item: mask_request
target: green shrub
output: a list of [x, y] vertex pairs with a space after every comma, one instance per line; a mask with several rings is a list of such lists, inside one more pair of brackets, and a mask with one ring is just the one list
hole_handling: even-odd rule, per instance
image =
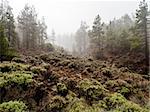
[[13, 73], [8, 73], [10, 74], [6, 73], [0, 74], [0, 89], [2, 87], [6, 87], [12, 84], [23, 85], [27, 85], [33, 81], [32, 78], [31, 74], [24, 73], [20, 72], [11, 72]]
[[18, 53], [13, 49], [9, 48], [5, 56], [5, 59], [3, 60], [10, 61], [15, 57], [18, 57]]
[[48, 43], [44, 45], [44, 49], [49, 52], [56, 50], [54, 48], [54, 46], [50, 43]]
[[25, 63], [27, 62], [23, 59], [18, 57], [16, 57], [12, 59], [13, 62], [20, 63]]
[[59, 81], [59, 77], [57, 72], [53, 71], [47, 71], [46, 75], [45, 73], [44, 75], [44, 79], [47, 80], [48, 80], [48, 82], [52, 84], [53, 86], [53, 84], [57, 84]]
[[8, 101], [10, 102], [5, 102], [1, 104], [0, 105], [0, 112], [27, 112], [27, 106], [21, 101]]
[[59, 66], [67, 66], [70, 62], [70, 60], [64, 60], [60, 62], [56, 65]]
[[131, 71], [126, 67], [122, 67], [118, 70], [121, 72], [126, 72]]
[[46, 106], [46, 110], [52, 112], [61, 112], [62, 109], [66, 107], [66, 102], [64, 98], [60, 96], [57, 96], [53, 97], [50, 103]]
[[115, 94], [110, 94], [108, 97], [104, 98], [104, 100], [107, 106], [107, 109], [105, 110], [109, 110], [111, 112], [148, 112], [148, 110], [142, 108], [138, 105], [132, 102], [127, 100], [128, 99], [124, 99], [126, 98], [121, 95], [122, 94], [117, 93], [113, 93]]
[[77, 96], [74, 92], [70, 91], [69, 91], [66, 97], [65, 96], [67, 103], [68, 101], [68, 104], [72, 103], [73, 100], [76, 99]]
[[68, 94], [68, 90], [65, 84], [59, 83], [57, 84], [57, 88], [58, 94], [59, 94], [63, 96], [66, 96]]
[[2, 66], [4, 65], [0, 65], [0, 72], [4, 73], [5, 72], [10, 72], [12, 70], [12, 66], [6, 65]]
[[44, 69], [48, 70], [50, 68], [50, 64], [47, 64], [43, 62], [42, 64], [41, 64]]
[[108, 91], [104, 88], [102, 84], [97, 81], [93, 79], [94, 80], [84, 79], [86, 80], [81, 80], [83, 81], [79, 82], [79, 94], [82, 96], [86, 97], [86, 99], [91, 100], [98, 100], [102, 99], [104, 99], [102, 98], [106, 96]]
[[130, 93], [131, 91], [130, 90], [132, 89], [130, 83], [129, 85], [126, 81], [119, 79], [115, 80], [108, 80], [105, 84], [109, 90], [110, 89], [113, 90], [113, 91], [121, 93], [122, 95], [126, 95]]
[[67, 108], [67, 112], [103, 112], [103, 110], [100, 106], [96, 105], [92, 105], [92, 106], [87, 104], [86, 101], [85, 101], [82, 99], [77, 99], [74, 101], [70, 103], [72, 104], [69, 104]]
[[125, 95], [129, 93], [130, 93], [130, 89], [129, 89], [126, 87], [122, 87], [120, 91], [117, 91], [123, 95]]
[[105, 85], [108, 87], [113, 87], [118, 86], [118, 83], [114, 80], [107, 80], [109, 81], [105, 82]]
[[68, 66], [71, 70], [72, 68], [75, 69], [79, 69], [79, 63], [73, 62], [72, 62], [68, 64]]
[[41, 67], [39, 67], [35, 66], [31, 68], [31, 71], [36, 74], [40, 74], [46, 72], [46, 69]]
[[19, 71], [27, 70], [29, 66], [29, 65], [22, 64], [13, 62], [14, 63], [10, 63], [6, 62], [4, 63], [0, 63], [0, 72], [4, 73], [5, 72]]
[[49, 61], [50, 59], [48, 54], [42, 54], [41, 56], [40, 54], [40, 59], [42, 59], [44, 61]]
[[111, 72], [110, 68], [102, 68], [101, 73], [105, 76], [109, 77], [110, 79], [112, 76], [112, 70]]

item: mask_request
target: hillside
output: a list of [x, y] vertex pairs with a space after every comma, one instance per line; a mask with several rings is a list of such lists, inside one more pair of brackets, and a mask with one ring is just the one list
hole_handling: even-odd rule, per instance
[[14, 58], [11, 62], [7, 62], [0, 63], [0, 112], [64, 112], [148, 112], [150, 106], [149, 99], [150, 101], [149, 92], [149, 87], [150, 81], [144, 78], [143, 78], [141, 74], [133, 73], [125, 67], [117, 68], [116, 66], [105, 61], [100, 61], [94, 60], [90, 58], [84, 59], [61, 53], [51, 53], [47, 54], [43, 54], [39, 56], [25, 56], [23, 55], [19, 58]]

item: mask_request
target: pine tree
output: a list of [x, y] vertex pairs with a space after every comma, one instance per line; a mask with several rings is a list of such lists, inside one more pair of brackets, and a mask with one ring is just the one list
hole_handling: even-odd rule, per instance
[[4, 32], [4, 28], [1, 22], [0, 24], [0, 61], [2, 62], [5, 56], [7, 55], [9, 46], [7, 39], [5, 36]]
[[10, 47], [12, 47], [16, 49], [19, 47], [18, 44], [19, 43], [19, 39], [15, 30], [15, 23], [14, 25], [15, 22], [14, 17], [12, 11], [12, 9], [9, 5], [7, 8], [6, 17], [5, 28], [6, 32], [6, 36], [7, 36]]
[[47, 28], [47, 25], [46, 27], [44, 16], [41, 21], [38, 21], [38, 35], [39, 33], [38, 38], [38, 43], [40, 46], [44, 44], [45, 40], [48, 38], [47, 35], [47, 30], [46, 32]]
[[18, 23], [20, 24], [18, 24], [20, 31], [22, 35], [22, 41], [21, 39], [22, 47], [23, 49], [28, 50], [34, 50], [40, 48], [44, 46], [44, 43], [47, 38], [47, 26], [46, 26], [44, 18], [42, 20], [38, 20], [36, 11], [34, 7], [35, 6], [29, 6], [27, 3], [24, 8], [21, 12], [21, 13], [18, 17]]
[[1, 21], [3, 25], [4, 29], [4, 33], [7, 38], [9, 43], [9, 47], [15, 48], [15, 49], [19, 47], [17, 46], [19, 43], [19, 37], [18, 39], [17, 34], [15, 30], [15, 24], [14, 15], [13, 15], [11, 6], [9, 5], [7, 0], [3, 1], [2, 1], [0, 5], [1, 5], [0, 10], [1, 14], [0, 12]]
[[117, 36], [115, 26], [115, 21], [110, 21], [106, 28], [106, 43], [105, 50], [110, 53], [115, 53], [117, 45], [116, 42], [117, 42], [116, 39]]
[[[149, 48], [148, 43], [147, 24], [148, 9], [148, 6], [145, 0], [142, 1], [141, 3], [140, 1], [139, 8], [140, 9], [136, 10], [136, 27], [138, 36], [140, 36], [143, 40], [145, 46], [143, 47], [145, 47], [145, 51], [146, 63], [147, 68], [149, 67]], [[147, 74], [149, 70], [147, 69], [147, 70]]]
[[51, 39], [52, 45], [54, 45], [55, 39], [56, 38], [54, 29], [52, 29], [51, 35]]
[[21, 12], [21, 13], [18, 17], [19, 28], [21, 29], [23, 39], [22, 37], [22, 44], [24, 48], [30, 50], [28, 49], [33, 49], [37, 48], [38, 38], [37, 40], [38, 36], [38, 30], [37, 15], [35, 9], [33, 6], [31, 8], [27, 3], [24, 8]]
[[85, 55], [86, 53], [86, 52], [88, 45], [88, 38], [87, 29], [88, 27], [85, 22], [81, 22], [80, 28], [78, 29], [75, 35], [76, 45], [77, 50], [80, 55]]
[[94, 52], [96, 58], [102, 58], [103, 56], [103, 42], [104, 36], [103, 25], [104, 25], [101, 21], [101, 19], [99, 15], [97, 15], [93, 23], [92, 29], [93, 30], [89, 31], [89, 35], [90, 39], [91, 47], [92, 52]]

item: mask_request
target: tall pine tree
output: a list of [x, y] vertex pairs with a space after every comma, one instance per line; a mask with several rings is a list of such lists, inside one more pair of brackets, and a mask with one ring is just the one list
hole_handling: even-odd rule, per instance
[[22, 45], [23, 45], [22, 47], [27, 50], [28, 48], [28, 50], [31, 49], [35, 49], [37, 46], [37, 36], [38, 38], [37, 31], [38, 31], [37, 26], [38, 26], [37, 21], [37, 15], [34, 7], [32, 5], [32, 7], [27, 4], [26, 4], [24, 8], [21, 12], [21, 13], [18, 17], [19, 28], [21, 29], [22, 35]]
[[8, 41], [6, 37], [5, 38], [4, 27], [3, 25], [0, 21], [0, 61], [2, 62], [5, 56], [7, 55], [9, 47]]
[[140, 9], [136, 10], [136, 28], [138, 36], [140, 36], [143, 40], [143, 42], [144, 44], [143, 43], [145, 50], [146, 63], [147, 69], [147, 75], [149, 71], [148, 69], [149, 65], [149, 48], [148, 41], [147, 24], [148, 10], [148, 6], [145, 0], [142, 1], [141, 3], [140, 1], [139, 8]]
[[0, 8], [0, 15], [1, 21], [3, 25], [4, 29], [4, 34], [7, 38], [9, 43], [9, 47], [16, 48], [14, 49], [18, 48], [19, 40], [19, 39], [15, 30], [15, 23], [14, 16], [12, 12], [12, 9], [7, 0], [3, 1], [1, 1]]
[[75, 35], [76, 45], [77, 50], [80, 56], [81, 54], [82, 56], [87, 54], [88, 41], [88, 37], [87, 30], [88, 27], [85, 22], [81, 22], [80, 28], [78, 29]]
[[89, 31], [89, 35], [90, 39], [91, 47], [90, 47], [92, 51], [92, 54], [96, 55], [94, 57], [98, 59], [101, 58], [103, 58], [103, 42], [104, 36], [103, 25], [104, 25], [101, 21], [101, 19], [99, 15], [97, 15], [93, 23], [92, 29], [93, 30]]

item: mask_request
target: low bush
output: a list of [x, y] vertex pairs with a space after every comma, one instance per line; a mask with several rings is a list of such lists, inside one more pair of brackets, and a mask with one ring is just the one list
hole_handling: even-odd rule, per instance
[[146, 109], [144, 109], [138, 105], [132, 102], [127, 100], [128, 99], [124, 99], [126, 98], [121, 95], [122, 94], [117, 93], [113, 93], [115, 94], [110, 94], [109, 96], [104, 98], [104, 100], [107, 106], [106, 110], [112, 112], [148, 112], [148, 110]]
[[125, 96], [129, 94], [131, 92], [132, 88], [132, 86], [125, 81], [120, 79], [116, 79], [118, 80], [110, 80], [105, 83], [107, 89], [108, 89], [112, 91], [120, 93]]
[[60, 96], [54, 96], [50, 102], [46, 107], [46, 112], [48, 111], [49, 112], [61, 112], [63, 108], [67, 107], [66, 106], [66, 102], [64, 98]]
[[112, 71], [108, 68], [102, 68], [101, 73], [105, 76], [109, 77], [110, 79], [112, 76]]
[[104, 98], [107, 94], [108, 90], [105, 89], [102, 84], [97, 81], [93, 79], [94, 80], [84, 79], [86, 80], [81, 80], [83, 81], [79, 82], [79, 94], [84, 97], [86, 97], [87, 100], [91, 100], [90, 101], [103, 99], [103, 96]]
[[101, 106], [97, 105], [92, 105], [92, 106], [87, 104], [85, 100], [83, 99], [77, 99], [69, 104], [71, 104], [72, 105], [67, 107], [67, 112], [103, 112], [103, 109], [99, 107]]
[[21, 101], [11, 101], [7, 102], [3, 102], [1, 105], [0, 103], [0, 112], [27, 112], [27, 106]]
[[65, 84], [59, 83], [57, 85], [57, 90], [58, 94], [60, 94], [62, 96], [66, 96], [68, 94], [68, 90]]
[[16, 57], [12, 59], [13, 62], [20, 63], [25, 63], [27, 62], [23, 59], [18, 57]]
[[5, 87], [6, 87], [13, 84], [22, 85], [27, 85], [31, 83], [33, 81], [32, 78], [31, 74], [24, 73], [20, 72], [13, 72], [11, 73], [6, 73], [0, 74], [0, 88]]
[[44, 50], [48, 52], [51, 52], [55, 50], [53, 45], [50, 43], [46, 43], [48, 44], [44, 44]]
[[40, 67], [35, 66], [33, 67], [31, 67], [31, 71], [36, 74], [41, 74], [47, 71], [46, 69], [39, 66]]
[[4, 73], [5, 72], [19, 71], [23, 71], [28, 69], [29, 65], [17, 63], [13, 62], [14, 63], [3, 62], [5, 63], [0, 63], [0, 72]]

